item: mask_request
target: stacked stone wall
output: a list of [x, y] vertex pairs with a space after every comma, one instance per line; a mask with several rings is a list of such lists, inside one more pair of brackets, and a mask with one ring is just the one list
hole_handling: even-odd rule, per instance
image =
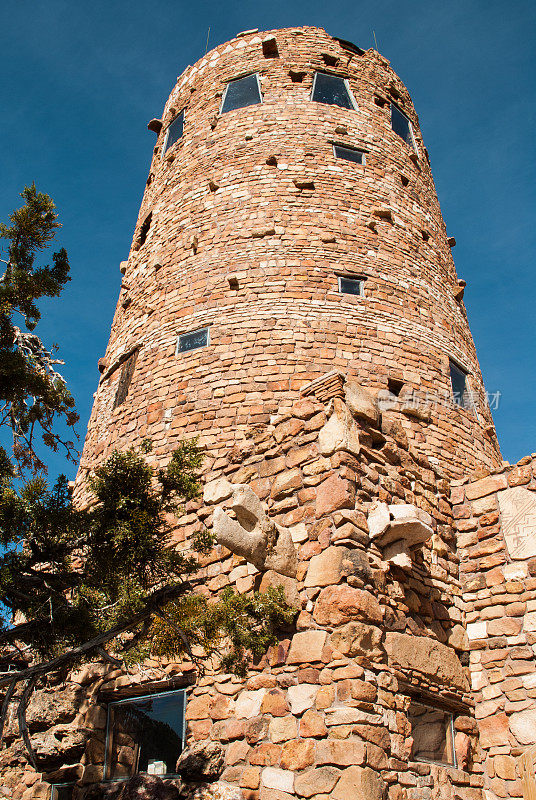
[[535, 455], [523, 458], [517, 465], [504, 465], [499, 471], [453, 488], [453, 508], [456, 521], [468, 634], [471, 651], [471, 676], [480, 733], [480, 742], [486, 756], [485, 786], [487, 799], [529, 797], [528, 781], [534, 787], [534, 765], [530, 757], [536, 742], [536, 462]]
[[[387, 390], [389, 378], [403, 382], [401, 395], [416, 412], [406, 415], [407, 430], [418, 451], [455, 478], [479, 464], [492, 468], [501, 461], [452, 257], [416, 115], [407, 90], [384, 58], [372, 49], [358, 56], [320, 29], [302, 28], [239, 37], [213, 50], [181, 75], [166, 105], [124, 277], [83, 454], [79, 479], [114, 446], [124, 447], [153, 437], [156, 457], [164, 461], [180, 436], [199, 434], [211, 454], [240, 443], [248, 426], [267, 421], [283, 404], [290, 406], [306, 383], [338, 368], [378, 392]], [[228, 80], [255, 70], [259, 74], [264, 102], [219, 115], [222, 94]], [[310, 101], [314, 72], [325, 71], [347, 78], [358, 108], [352, 110]], [[467, 368], [477, 407], [477, 414], [451, 403], [449, 357]], [[136, 346], [140, 348], [127, 399], [114, 409], [121, 358]], [[176, 354], [177, 334], [210, 326], [210, 346], [190, 353]], [[412, 122], [415, 150], [391, 129], [390, 102], [396, 102]], [[363, 298], [339, 293], [337, 278], [340, 272], [366, 279]], [[162, 155], [166, 126], [184, 108], [184, 136]], [[333, 142], [366, 150], [364, 166], [333, 157]], [[265, 58], [261, 42], [273, 35], [277, 43], [278, 57]], [[140, 246], [140, 228], [151, 214], [147, 240]]]
[[[97, 666], [71, 677], [71, 685], [83, 687], [72, 729], [86, 731], [87, 746], [76, 763], [52, 766], [52, 758], [45, 762], [49, 771], [20, 773], [21, 746], [12, 729], [3, 758], [4, 775], [15, 784], [14, 799], [39, 798], [51, 781], [64, 774], [78, 780], [75, 798], [112, 797], [118, 786], [101, 785], [102, 796], [94, 794], [103, 774], [106, 701], [150, 684], [151, 691], [181, 684], [189, 674], [193, 681], [186, 710], [187, 744], [206, 754], [216, 744], [224, 760], [216, 784], [191, 784], [189, 792], [225, 793], [250, 800], [287, 800], [314, 797], [342, 798], [348, 791], [369, 800], [481, 799], [482, 772], [467, 667], [467, 647], [447, 481], [411, 447], [403, 428], [389, 414], [380, 415], [373, 398], [356, 384], [337, 374], [311, 387], [304, 396], [264, 425], [252, 427], [242, 446], [211, 466], [202, 500], [192, 502], [177, 523], [176, 543], [180, 548], [201, 524], [213, 529], [219, 539], [225, 526], [239, 523], [237, 492], [253, 501], [279, 533], [289, 532], [292, 548], [271, 569], [259, 568], [219, 543], [202, 564], [203, 590], [210, 597], [229, 585], [241, 592], [281, 585], [297, 613], [295, 628], [281, 633], [281, 642], [252, 667], [245, 681], [210, 670], [196, 682], [188, 662], [151, 662], [129, 673]], [[412, 739], [407, 710], [412, 699], [446, 709], [454, 713], [456, 766], [412, 761]], [[425, 530], [426, 542], [408, 544], [405, 562], [381, 539], [378, 516], [388, 509], [386, 528], [396, 516], [396, 506]], [[243, 531], [245, 548], [250, 534]]]

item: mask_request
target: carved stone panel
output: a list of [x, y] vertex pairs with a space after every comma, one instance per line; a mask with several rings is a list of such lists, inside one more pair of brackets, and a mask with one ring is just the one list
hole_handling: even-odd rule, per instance
[[503, 532], [510, 557], [515, 560], [523, 560], [536, 556], [536, 494], [522, 487], [514, 487], [498, 493], [498, 498]]

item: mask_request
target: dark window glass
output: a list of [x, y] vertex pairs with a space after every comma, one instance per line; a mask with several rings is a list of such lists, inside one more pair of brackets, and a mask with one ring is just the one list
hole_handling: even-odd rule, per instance
[[450, 361], [450, 376], [454, 402], [464, 408], [468, 409], [472, 409], [472, 399], [467, 384], [467, 377], [465, 372], [457, 366], [454, 362]]
[[391, 104], [391, 123], [393, 131], [399, 135], [410, 147], [414, 148], [414, 144], [411, 126], [411, 124], [407, 117], [393, 104]]
[[127, 396], [130, 384], [134, 373], [138, 352], [137, 349], [126, 361], [123, 365], [119, 379], [114, 404], [114, 408], [115, 408], [124, 402]]
[[456, 766], [453, 736], [453, 715], [443, 710], [420, 704], [412, 701], [408, 710], [408, 716], [411, 726], [411, 735], [413, 740], [412, 749], [412, 760], [419, 761], [428, 761]]
[[73, 792], [74, 784], [60, 784], [52, 786], [51, 800], [72, 800], [73, 796]]
[[363, 281], [356, 279], [351, 278], [339, 277], [339, 289], [340, 293], [345, 293], [355, 295], [363, 295]]
[[106, 753], [106, 779], [125, 778], [140, 772], [157, 775], [176, 775], [176, 764], [184, 744], [184, 718], [185, 692], [181, 690], [147, 697], [137, 698], [110, 704], [109, 708]]
[[164, 152], [165, 152], [182, 137], [183, 133], [184, 119], [184, 112], [181, 112], [170, 124], [167, 129]]
[[334, 145], [334, 152], [336, 157], [361, 164], [365, 163], [364, 162], [364, 153], [361, 151], [356, 149], [344, 147], [339, 145]]
[[355, 109], [348, 89], [344, 79], [339, 77], [324, 73], [318, 72], [315, 75], [312, 96], [312, 100], [317, 102], [335, 105], [349, 109]]
[[193, 332], [183, 334], [179, 336], [177, 349], [179, 353], [188, 351], [204, 347], [208, 345], [208, 328], [204, 328]]
[[228, 83], [226, 88], [222, 106], [222, 113], [254, 104], [258, 104], [262, 102], [258, 78], [256, 74], [252, 74], [232, 81]]

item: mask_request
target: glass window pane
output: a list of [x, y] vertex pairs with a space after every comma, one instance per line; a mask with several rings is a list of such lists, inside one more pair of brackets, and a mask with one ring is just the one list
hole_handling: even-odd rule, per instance
[[183, 136], [184, 116], [184, 112], [181, 112], [170, 124], [167, 129], [167, 135], [165, 148], [164, 153], [176, 142]]
[[349, 109], [354, 109], [352, 101], [344, 79], [336, 76], [330, 75], [325, 73], [317, 72], [315, 75], [314, 86], [312, 96], [312, 100], [317, 102], [335, 105]]
[[65, 784], [61, 785], [53, 785], [52, 787], [51, 800], [72, 800], [73, 796], [73, 792], [74, 784]]
[[450, 376], [454, 402], [464, 408], [468, 409], [472, 409], [472, 402], [469, 390], [467, 385], [466, 374], [454, 362], [450, 361], [449, 363], [450, 369]]
[[178, 352], [188, 352], [188, 351], [204, 347], [208, 345], [208, 329], [204, 328], [196, 331], [180, 335], [178, 339]]
[[125, 778], [140, 772], [158, 775], [176, 774], [176, 762], [183, 748], [184, 732], [184, 690], [110, 704], [109, 717], [106, 778]]
[[226, 89], [222, 109], [222, 113], [254, 104], [258, 104], [262, 102], [257, 75], [253, 74], [229, 82]]
[[408, 711], [408, 715], [411, 726], [411, 735], [413, 740], [412, 749], [412, 760], [431, 761], [455, 766], [455, 757], [453, 744], [452, 727], [453, 719], [452, 714], [443, 710], [412, 702]]
[[362, 151], [337, 145], [334, 145], [335, 156], [343, 159], [361, 164], [365, 163], [364, 162], [364, 154]]
[[407, 117], [393, 104], [391, 104], [391, 122], [393, 131], [399, 135], [409, 146], [414, 147], [413, 137], [412, 135], [411, 124]]
[[362, 295], [362, 280], [340, 277], [339, 278], [339, 289], [341, 293], [346, 293], [354, 295]]

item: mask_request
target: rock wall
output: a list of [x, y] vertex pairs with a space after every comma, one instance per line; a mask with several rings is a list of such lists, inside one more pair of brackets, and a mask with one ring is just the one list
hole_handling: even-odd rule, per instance
[[[202, 790], [182, 787], [179, 791], [239, 792], [247, 800], [285, 800], [314, 797], [342, 798], [350, 791], [367, 800], [421, 800], [425, 798], [480, 800], [482, 777], [467, 665], [467, 649], [447, 482], [412, 448], [402, 427], [387, 414], [381, 417], [372, 396], [354, 382], [341, 379], [306, 386], [304, 396], [268, 424], [251, 428], [242, 448], [233, 450], [207, 476], [203, 501], [191, 503], [177, 525], [178, 544], [202, 523], [215, 530], [218, 540], [242, 532], [242, 546], [254, 555], [259, 528], [279, 534], [268, 539], [266, 559], [258, 566], [218, 544], [202, 565], [207, 595], [233, 584], [240, 592], [281, 584], [298, 612], [295, 627], [251, 670], [246, 680], [209, 672], [191, 687], [186, 711], [187, 743], [204, 753], [219, 744], [224, 760], [220, 777]], [[112, 797], [110, 785], [101, 787], [106, 699], [148, 684], [144, 670], [128, 674], [99, 667], [105, 674], [86, 672], [70, 680], [86, 687], [71, 729], [85, 731], [87, 746], [76, 764], [63, 765], [66, 775], [79, 780], [74, 798]], [[453, 712], [457, 767], [412, 761], [412, 733], [407, 709], [415, 699]], [[59, 780], [61, 763], [45, 762], [49, 772], [20, 774], [20, 745], [9, 739], [3, 763], [16, 800], [42, 797], [49, 779]], [[187, 683], [189, 664], [147, 664], [154, 686]], [[286, 557], [269, 561], [273, 552]], [[243, 528], [247, 510], [250, 524]], [[280, 537], [287, 543], [278, 551]]]
[[[77, 496], [83, 497], [84, 475], [115, 446], [123, 448], [152, 437], [155, 458], [164, 462], [180, 437], [198, 435], [214, 459], [241, 444], [248, 429], [294, 403], [304, 385], [336, 368], [379, 393], [394, 385], [398, 398], [388, 399], [418, 451], [448, 475], [460, 478], [481, 463], [490, 469], [500, 464], [500, 454], [462, 299], [464, 282], [458, 280], [418, 121], [409, 93], [386, 59], [373, 50], [354, 51], [319, 28], [294, 28], [261, 34], [247, 34], [215, 48], [179, 77], [160, 119], [151, 123], [158, 136], [130, 253], [120, 267], [124, 275], [107, 351], [99, 365], [102, 371], [80, 466]], [[227, 81], [253, 71], [259, 75], [264, 102], [219, 114]], [[346, 78], [356, 104], [355, 110], [310, 100], [314, 73], [319, 71]], [[475, 413], [452, 403], [449, 357], [466, 369], [477, 408]], [[396, 103], [411, 121], [416, 146], [409, 146], [391, 127], [391, 103]], [[178, 354], [177, 335], [210, 327], [209, 346]], [[184, 109], [184, 135], [163, 154], [167, 125]], [[333, 143], [365, 150], [364, 165], [334, 157]], [[339, 276], [364, 278], [363, 297], [338, 292]], [[136, 352], [126, 397], [118, 404], [118, 385], [127, 376], [126, 360]], [[277, 56], [266, 55], [265, 38], [276, 40]]]
[[[481, 743], [486, 756], [485, 769], [486, 799], [523, 797], [523, 764], [520, 758], [536, 741], [536, 463], [533, 455], [512, 466], [506, 465], [496, 472], [452, 488], [453, 509], [458, 533], [458, 545], [461, 562], [461, 576], [471, 654], [470, 669]], [[531, 762], [532, 781], [535, 772]]]

